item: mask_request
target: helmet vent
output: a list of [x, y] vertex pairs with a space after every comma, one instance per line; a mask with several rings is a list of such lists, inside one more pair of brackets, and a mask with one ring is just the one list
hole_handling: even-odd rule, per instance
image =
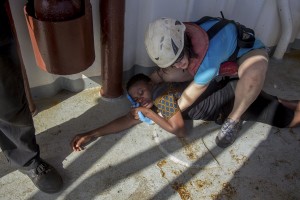
[[159, 60], [159, 57], [156, 57], [155, 60]]
[[177, 53], [179, 48], [178, 47], [174, 42], [172, 38], [171, 40], [172, 48], [173, 48], [174, 54], [175, 56]]
[[177, 20], [175, 21], [175, 25], [181, 25], [181, 22]]

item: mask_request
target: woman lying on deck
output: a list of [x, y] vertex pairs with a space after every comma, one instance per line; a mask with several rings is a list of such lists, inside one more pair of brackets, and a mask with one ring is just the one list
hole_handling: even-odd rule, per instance
[[[143, 74], [137, 74], [128, 81], [126, 89], [131, 98], [141, 106], [132, 108], [130, 112], [98, 128], [75, 136], [71, 142], [71, 145], [74, 151], [79, 151], [83, 150], [83, 145], [95, 138], [111, 134], [120, 132], [140, 123], [140, 117], [147, 121], [151, 120], [165, 130], [179, 137], [184, 137], [186, 134], [184, 120], [190, 119], [197, 120], [214, 121], [219, 124], [222, 124], [231, 111], [234, 103], [235, 93], [234, 93], [237, 80], [228, 80], [214, 81], [210, 84], [205, 93], [201, 95], [193, 105], [183, 112], [180, 111], [177, 102], [188, 83], [166, 83], [154, 84], [149, 77]], [[242, 121], [254, 121], [264, 123], [280, 128], [300, 126], [300, 105], [299, 101], [295, 101], [281, 100], [274, 96], [261, 92], [255, 101], [242, 116]], [[241, 124], [233, 128], [241, 129]]]

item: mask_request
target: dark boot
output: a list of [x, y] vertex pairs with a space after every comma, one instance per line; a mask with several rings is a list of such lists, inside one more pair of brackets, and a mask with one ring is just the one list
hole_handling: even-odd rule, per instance
[[44, 161], [42, 159], [41, 161], [36, 168], [27, 170], [21, 169], [19, 171], [28, 176], [32, 181], [37, 188], [46, 193], [54, 193], [58, 192], [62, 189], [63, 183], [62, 179], [58, 172], [56, 171], [54, 167], [53, 167]]

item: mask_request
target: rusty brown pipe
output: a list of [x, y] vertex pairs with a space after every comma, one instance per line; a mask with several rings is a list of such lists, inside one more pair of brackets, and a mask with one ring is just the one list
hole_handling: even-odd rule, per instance
[[10, 23], [12, 32], [16, 42], [17, 51], [21, 68], [24, 85], [25, 92], [26, 96], [29, 106], [31, 113], [33, 116], [37, 114], [37, 110], [31, 94], [30, 88], [26, 71], [21, 53], [19, 42], [16, 32], [15, 26], [11, 11], [9, 1], [7, 0], [5, 3], [5, 7]]
[[122, 87], [123, 62], [124, 30], [125, 1], [126, 0], [101, 0], [100, 5], [100, 12], [101, 34], [101, 67], [102, 83], [102, 87], [100, 93], [103, 97], [110, 98], [116, 98], [121, 96], [123, 92]]

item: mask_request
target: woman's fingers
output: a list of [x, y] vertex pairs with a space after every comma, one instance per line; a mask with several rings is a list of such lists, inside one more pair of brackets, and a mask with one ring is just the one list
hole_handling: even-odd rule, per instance
[[79, 151], [83, 150], [82, 145], [86, 142], [87, 142], [88, 139], [84, 136], [76, 135], [78, 136], [75, 136], [71, 142], [71, 146], [74, 152], [75, 151]]
[[135, 119], [139, 119], [138, 113], [138, 109], [136, 108], [132, 108], [130, 112], [131, 112], [132, 117]]

